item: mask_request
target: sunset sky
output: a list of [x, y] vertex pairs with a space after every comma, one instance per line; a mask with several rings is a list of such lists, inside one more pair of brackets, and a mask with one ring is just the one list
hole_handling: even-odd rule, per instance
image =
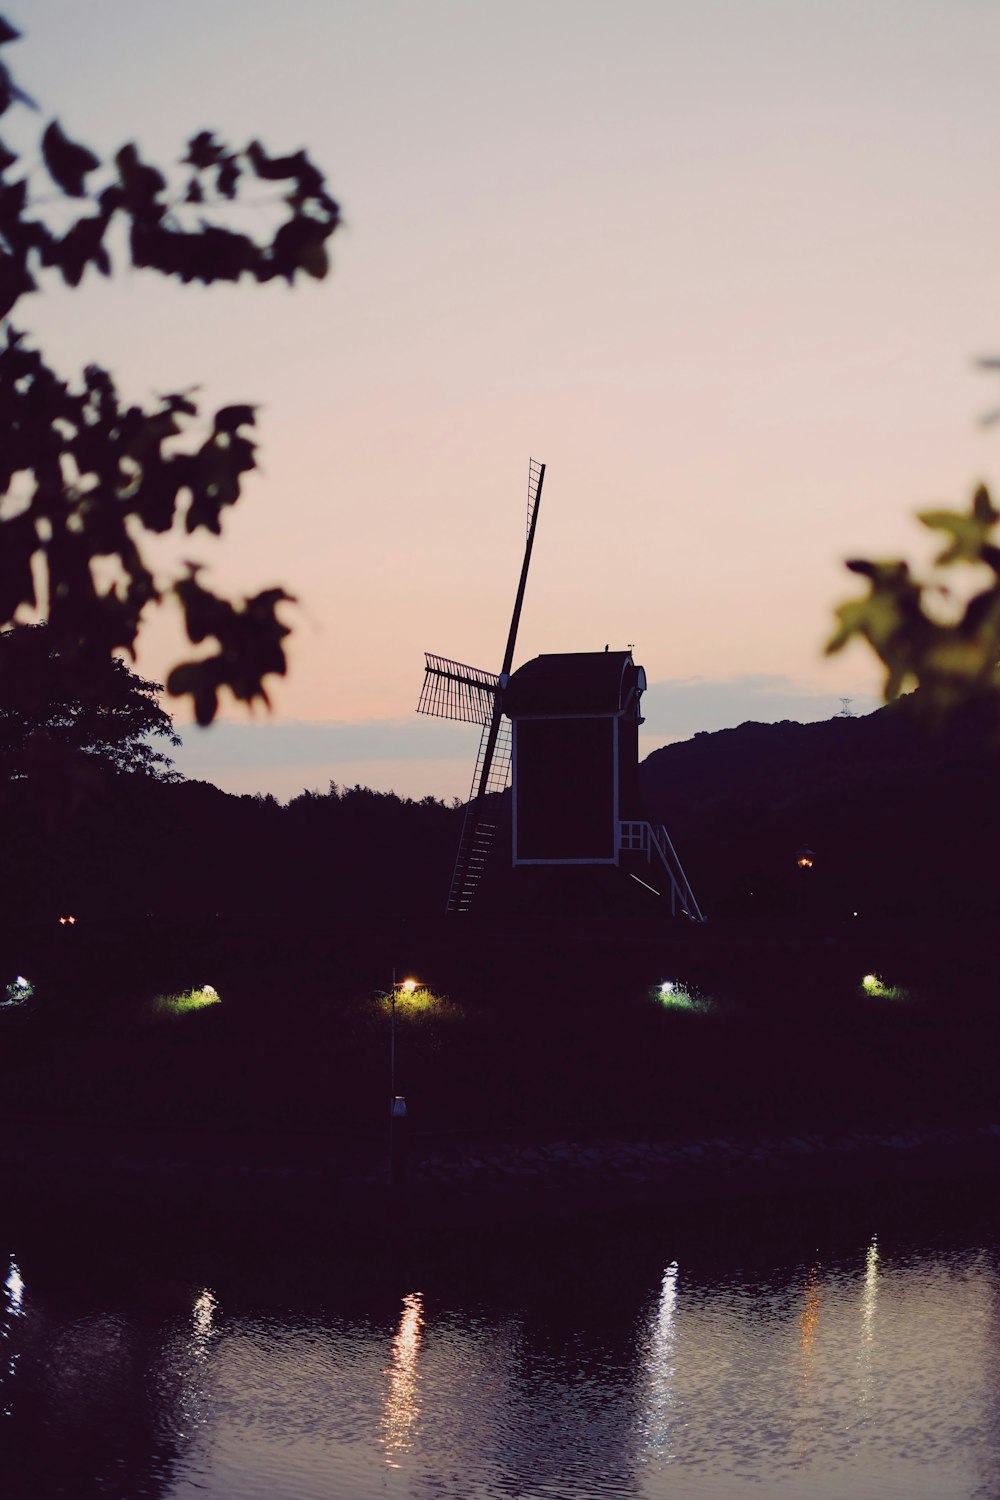
[[[49, 118], [103, 154], [134, 138], [152, 161], [175, 162], [192, 133], [207, 126], [238, 145], [258, 136], [274, 154], [307, 146], [345, 210], [328, 281], [297, 286], [183, 288], [135, 271], [26, 299], [16, 313], [67, 376], [96, 360], [137, 400], [199, 383], [205, 406], [259, 402], [260, 466], [219, 543], [177, 541], [175, 555], [205, 559], [212, 580], [242, 594], [279, 582], [297, 596], [289, 678], [274, 685], [275, 713], [187, 732], [180, 768], [231, 789], [277, 793], [356, 781], [409, 795], [466, 796], [477, 732], [414, 715], [426, 649], [498, 669], [520, 564], [529, 456], [549, 466], [518, 655], [633, 646], [649, 677], [644, 749], [750, 718], [828, 718], [849, 695], [859, 711], [874, 705], [880, 675], [861, 649], [823, 660], [833, 604], [858, 589], [842, 567], [844, 556], [930, 555], [912, 512], [930, 504], [963, 503], [975, 482], [996, 472], [1000, 435], [977, 422], [1000, 398], [973, 359], [1000, 350], [1000, 116], [995, 99], [1000, 7], [978, 0], [384, 0], [184, 0], [17, 0], [0, 8], [26, 34], [4, 57], [43, 113], [10, 112], [4, 134], [28, 147]], [[139, 669], [161, 679], [180, 651], [176, 625], [161, 620], [144, 637]], [[234, 212], [259, 227], [270, 210], [252, 201]]]

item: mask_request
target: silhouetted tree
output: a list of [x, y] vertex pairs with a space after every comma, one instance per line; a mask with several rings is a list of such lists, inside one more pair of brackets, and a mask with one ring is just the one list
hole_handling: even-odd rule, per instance
[[[171, 186], [166, 173], [142, 159], [136, 144], [126, 143], [108, 164], [51, 119], [41, 135], [40, 158], [60, 200], [53, 213], [49, 184], [37, 195], [38, 170], [0, 143], [0, 378], [0, 626], [17, 621], [21, 610], [42, 610], [62, 658], [76, 661], [81, 672], [120, 648], [132, 653], [143, 614], [169, 596], [179, 601], [191, 643], [215, 642], [213, 654], [175, 666], [166, 683], [171, 694], [190, 696], [200, 724], [213, 720], [223, 686], [244, 702], [267, 697], [262, 678], [285, 670], [283, 640], [288, 632], [275, 611], [290, 596], [276, 586], [236, 603], [206, 589], [192, 563], [166, 586], [156, 581], [145, 551], [149, 538], [180, 528], [220, 534], [223, 511], [238, 500], [243, 476], [254, 467], [254, 407], [244, 404], [223, 406], [191, 443], [199, 410], [188, 391], [163, 395], [149, 410], [122, 402], [108, 371], [89, 365], [75, 384], [60, 377], [9, 319], [22, 298], [54, 273], [76, 288], [88, 270], [111, 275], [110, 227], [123, 224], [127, 263], [187, 283], [294, 281], [300, 273], [321, 279], [329, 270], [326, 243], [339, 224], [339, 209], [305, 151], [272, 157], [257, 140], [236, 150], [205, 129], [191, 137], [183, 160], [184, 180]], [[251, 180], [281, 186], [273, 233], [260, 241], [226, 226], [225, 209]], [[0, 116], [15, 105], [32, 104], [0, 61]], [[19, 32], [0, 16], [0, 48], [16, 40]]]
[[54, 751], [64, 762], [77, 753], [95, 757], [105, 766], [119, 772], [143, 772], [158, 778], [173, 778], [170, 757], [149, 742], [158, 737], [173, 745], [181, 744], [170, 717], [159, 702], [160, 685], [136, 675], [118, 658], [103, 658], [82, 679], [73, 662], [60, 651], [52, 631], [46, 624], [0, 630], [0, 768], [8, 779], [31, 775], [33, 766], [50, 761]]

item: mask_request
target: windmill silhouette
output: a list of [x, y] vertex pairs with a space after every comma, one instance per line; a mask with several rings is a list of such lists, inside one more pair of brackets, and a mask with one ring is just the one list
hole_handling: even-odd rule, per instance
[[502, 711], [502, 692], [510, 676], [545, 475], [545, 463], [529, 460], [526, 544], [502, 667], [498, 674], [426, 652], [425, 678], [416, 711], [462, 722], [481, 723], [483, 729], [447, 903], [447, 912], [468, 911], [497, 834], [497, 821], [490, 798], [506, 789], [510, 778], [511, 756], [511, 728]]
[[597, 866], [612, 866], [655, 896], [669, 896], [670, 910], [698, 922], [705, 920], [665, 828], [647, 821], [639, 783], [638, 732], [643, 721], [639, 703], [647, 685], [644, 670], [633, 661], [632, 650], [564, 653], [538, 656], [511, 672], [545, 474], [545, 464], [530, 460], [525, 552], [501, 670], [498, 674], [428, 653], [417, 712], [483, 726], [447, 903], [450, 914], [470, 910], [499, 828], [499, 795], [507, 789], [513, 765], [511, 866], [563, 868], [562, 887], [574, 879], [567, 866], [583, 867], [593, 878]]

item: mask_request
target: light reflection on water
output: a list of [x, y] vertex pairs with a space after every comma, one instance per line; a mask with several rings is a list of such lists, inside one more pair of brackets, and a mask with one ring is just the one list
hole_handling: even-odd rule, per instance
[[392, 1467], [399, 1467], [400, 1456], [413, 1447], [414, 1430], [420, 1411], [417, 1395], [418, 1378], [417, 1359], [420, 1347], [420, 1334], [423, 1322], [421, 1293], [412, 1293], [405, 1297], [398, 1330], [393, 1340], [383, 1418], [383, 1444], [387, 1463]]
[[35, 1279], [28, 1256], [10, 1257], [0, 1324], [0, 1495], [131, 1500], [315, 1500], [329, 1495], [561, 1500], [776, 1497], [780, 1500], [834, 1500], [852, 1492], [876, 1500], [987, 1500], [1000, 1494], [999, 1265], [993, 1248], [889, 1250], [874, 1236], [849, 1256], [815, 1256], [763, 1272], [703, 1267], [696, 1255], [669, 1260], [651, 1275], [621, 1256], [611, 1264], [578, 1233], [569, 1247], [574, 1275], [469, 1289], [466, 1281], [392, 1293], [383, 1285], [331, 1294], [333, 1266], [322, 1297], [276, 1307], [265, 1298], [137, 1276], [116, 1292], [75, 1284], [72, 1272]]

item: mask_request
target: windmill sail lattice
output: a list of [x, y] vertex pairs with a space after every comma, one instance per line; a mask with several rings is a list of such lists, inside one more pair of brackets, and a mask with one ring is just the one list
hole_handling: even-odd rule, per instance
[[417, 708], [418, 712], [462, 722], [489, 724], [494, 708], [499, 680], [498, 674], [475, 668], [426, 652], [425, 678]]
[[529, 476], [527, 510], [527, 537], [531, 535], [534, 514], [540, 499], [542, 484], [544, 479], [545, 465], [534, 460], [529, 460]]

